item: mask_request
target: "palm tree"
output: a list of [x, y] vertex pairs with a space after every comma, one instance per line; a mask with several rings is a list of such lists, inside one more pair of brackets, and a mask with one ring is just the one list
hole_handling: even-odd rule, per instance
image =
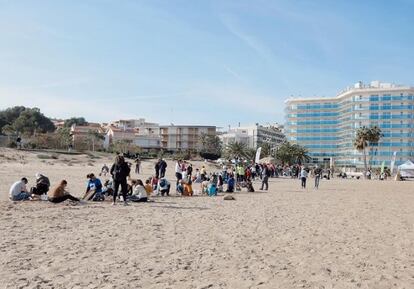
[[364, 126], [360, 128], [359, 128], [356, 133], [356, 137], [354, 141], [354, 146], [358, 151], [362, 151], [363, 152], [364, 160], [364, 177], [366, 177], [366, 174], [368, 170], [367, 160], [366, 149], [372, 144], [378, 144], [382, 136], [382, 133], [380, 128], [376, 126], [369, 128], [368, 128]]
[[369, 135], [369, 130], [367, 127], [363, 126], [357, 130], [356, 135], [354, 142], [354, 146], [358, 151], [362, 151], [363, 152], [364, 162], [364, 177], [366, 177], [367, 169], [368, 171], [367, 161], [366, 148], [368, 147]]
[[260, 145], [261, 149], [262, 147], [261, 152], [261, 154], [265, 157], [271, 156], [272, 152], [272, 147], [270, 143], [266, 142], [265, 142]]
[[293, 154], [295, 157], [295, 158], [299, 164], [302, 164], [306, 162], [309, 162], [311, 158], [310, 157], [308, 154], [308, 150], [304, 147], [297, 144], [294, 144], [293, 147]]
[[275, 158], [279, 160], [283, 163], [285, 164], [302, 163], [307, 162], [311, 159], [310, 158], [308, 154], [308, 150], [304, 147], [301, 146], [297, 144], [292, 144], [289, 142], [284, 142], [283, 144], [279, 146], [275, 154]]
[[233, 142], [226, 145], [226, 154], [229, 159], [233, 159], [244, 158], [249, 155], [249, 149], [246, 143], [240, 142]]
[[[380, 140], [383, 135], [381, 130], [378, 126], [374, 126], [368, 129], [368, 143], [371, 148], [371, 153], [373, 150], [372, 146], [377, 146]], [[371, 162], [373, 157], [373, 152], [371, 155]]]

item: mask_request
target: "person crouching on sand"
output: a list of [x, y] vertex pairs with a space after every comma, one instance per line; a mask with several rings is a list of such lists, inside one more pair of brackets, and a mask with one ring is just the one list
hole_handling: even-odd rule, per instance
[[58, 186], [48, 192], [48, 200], [53, 203], [60, 203], [68, 199], [73, 201], [80, 202], [80, 199], [77, 198], [73, 196], [68, 192], [66, 190], [67, 182], [66, 180], [62, 180]]
[[9, 196], [12, 201], [20, 201], [29, 200], [31, 199], [31, 195], [27, 190], [26, 186], [28, 182], [27, 178], [23, 177], [20, 181], [15, 182], [11, 187], [9, 192]]

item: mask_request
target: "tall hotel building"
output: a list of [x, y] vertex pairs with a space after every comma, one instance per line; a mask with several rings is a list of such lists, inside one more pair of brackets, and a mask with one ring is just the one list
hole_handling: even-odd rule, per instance
[[301, 145], [307, 148], [312, 159], [312, 163], [327, 164], [333, 159], [336, 167], [347, 166], [363, 167], [363, 154], [356, 150], [353, 145], [357, 129], [364, 126], [368, 127], [377, 126], [381, 128], [383, 135], [378, 145], [367, 151], [369, 166], [378, 167], [385, 161], [385, 165], [389, 166], [394, 153], [396, 151], [396, 165], [402, 164], [408, 159], [414, 159], [414, 87], [402, 86], [374, 81], [368, 86], [360, 82], [342, 92], [335, 97], [323, 98], [298, 98], [286, 100], [286, 127], [285, 132], [288, 140]]

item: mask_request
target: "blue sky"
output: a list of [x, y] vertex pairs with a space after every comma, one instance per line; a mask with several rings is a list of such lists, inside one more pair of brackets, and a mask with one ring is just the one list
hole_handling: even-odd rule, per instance
[[147, 0], [0, 0], [0, 109], [14, 105], [38, 106], [47, 116], [63, 118], [82, 115], [91, 121], [106, 121], [124, 118], [144, 118], [165, 124], [210, 124], [225, 127], [229, 125], [276, 122], [284, 122], [284, 100], [290, 96], [331, 96], [355, 82], [377, 80], [413, 85], [414, 49], [414, 19], [411, 13], [414, 9], [414, 1], [407, 0], [347, 1], [283, 1], [257, 0], [253, 1]]

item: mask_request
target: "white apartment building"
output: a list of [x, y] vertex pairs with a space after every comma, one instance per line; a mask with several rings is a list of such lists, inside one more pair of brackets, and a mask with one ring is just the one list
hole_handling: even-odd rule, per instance
[[255, 125], [234, 127], [232, 129], [230, 126], [229, 130], [221, 135], [220, 136], [224, 146], [234, 142], [239, 142], [244, 143], [250, 148], [256, 149], [265, 143], [270, 144], [273, 148], [277, 147], [286, 140], [286, 139], [283, 133], [283, 126], [278, 124], [264, 126], [257, 123]]

